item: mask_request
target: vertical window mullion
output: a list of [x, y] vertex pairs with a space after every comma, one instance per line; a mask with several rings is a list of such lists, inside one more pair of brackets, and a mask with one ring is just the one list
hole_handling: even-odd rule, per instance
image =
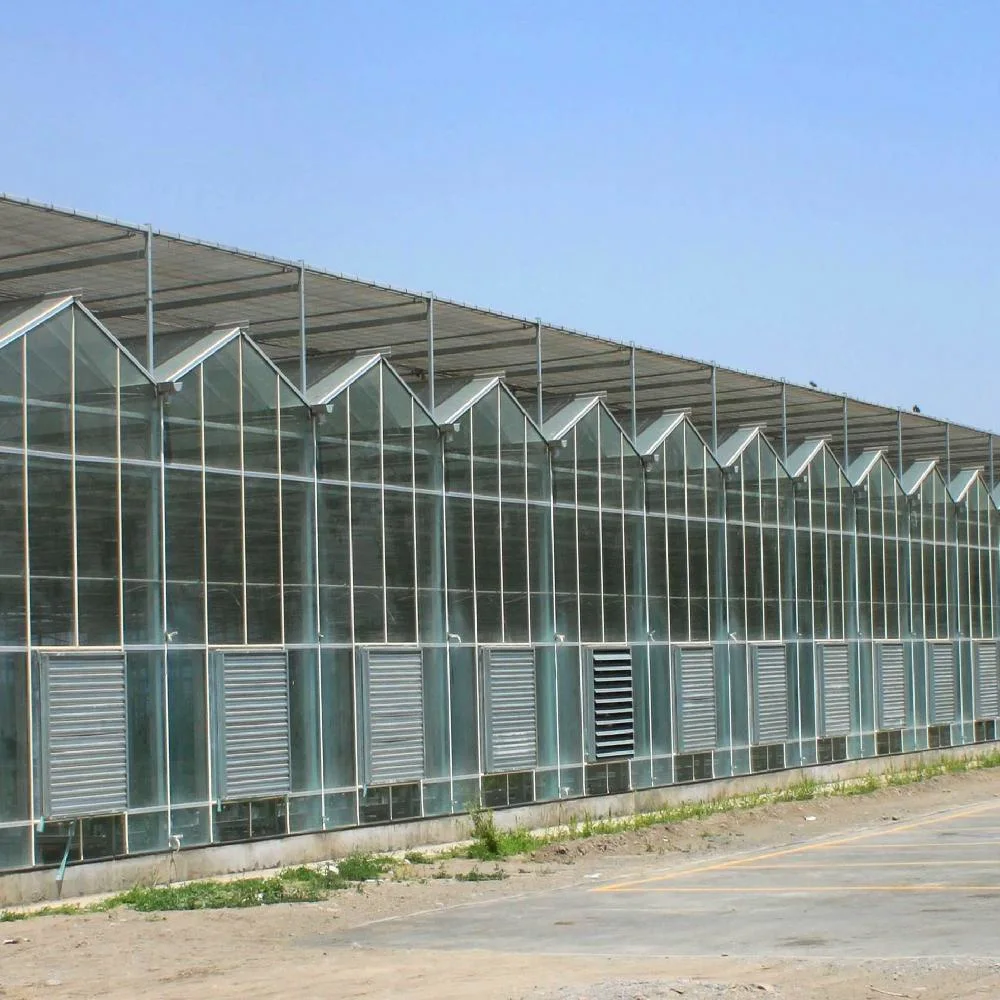
[[385, 477], [384, 472], [385, 438], [384, 373], [384, 365], [377, 365], [378, 375], [379, 465], [379, 521], [381, 536], [381, 560], [383, 628], [382, 633], [384, 642], [388, 642], [388, 606], [386, 560], [387, 536], [385, 516]]
[[276, 436], [275, 445], [277, 452], [278, 500], [278, 540], [279, 560], [278, 569], [280, 634], [283, 642], [287, 642], [285, 609], [284, 548], [284, 504], [285, 494], [284, 489], [282, 443], [282, 384], [280, 376], [275, 372], [276, 394]]
[[246, 558], [246, 489], [245, 452], [244, 385], [243, 346], [242, 337], [238, 337], [235, 342], [238, 347], [238, 420], [239, 446], [241, 550], [243, 631], [243, 642], [248, 643], [248, 604]]
[[115, 350], [116, 367], [115, 376], [116, 381], [115, 392], [116, 430], [116, 509], [117, 531], [117, 590], [119, 642], [124, 646], [124, 568], [123, 543], [122, 460], [121, 433], [121, 353]]
[[73, 645], [79, 645], [79, 592], [77, 480], [76, 413], [76, 309], [70, 310], [71, 322], [70, 379], [70, 474], [71, 532], [72, 550], [71, 561], [72, 583], [72, 623]]

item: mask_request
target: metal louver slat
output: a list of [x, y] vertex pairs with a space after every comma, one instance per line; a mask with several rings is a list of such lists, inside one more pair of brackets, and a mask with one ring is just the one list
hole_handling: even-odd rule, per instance
[[975, 647], [975, 662], [976, 674], [975, 679], [976, 717], [980, 719], [1000, 717], [1000, 688], [998, 688], [998, 664], [997, 647], [994, 642], [978, 642]]
[[486, 770], [493, 773], [534, 769], [537, 759], [536, 678], [534, 649], [489, 649], [484, 651], [483, 716], [484, 720]]
[[818, 647], [819, 653], [821, 682], [822, 736], [845, 736], [850, 732], [851, 722], [851, 704], [849, 650], [846, 644], [824, 644]]
[[375, 785], [419, 781], [424, 775], [423, 687], [422, 655], [419, 650], [369, 650], [364, 653], [366, 659], [365, 688], [367, 701], [365, 722], [366, 734], [366, 784]]
[[290, 789], [289, 707], [287, 659], [283, 651], [216, 653], [216, 681], [218, 741], [217, 769], [220, 799], [227, 801], [287, 795]]
[[592, 759], [599, 761], [633, 756], [634, 750], [634, 712], [631, 650], [627, 647], [590, 649], [592, 713]]
[[715, 674], [713, 649], [704, 647], [677, 648], [676, 655], [677, 669], [676, 688], [678, 739], [678, 749], [683, 752], [690, 752], [714, 749], [717, 741]]
[[956, 716], [956, 685], [954, 647], [949, 643], [935, 643], [930, 645], [932, 677], [932, 723], [937, 724], [945, 724], [953, 722]]
[[782, 742], [788, 738], [788, 690], [785, 646], [780, 645], [754, 646], [753, 653], [754, 681], [755, 737], [757, 743], [769, 743]]
[[902, 644], [894, 643], [880, 643], [875, 646], [878, 677], [879, 705], [879, 727], [883, 729], [898, 729], [906, 726], [906, 704], [907, 698], [904, 648]]
[[43, 813], [47, 818], [64, 819], [121, 813], [127, 808], [127, 788], [128, 782], [125, 657], [122, 653], [44, 655], [40, 657], [43, 716]]

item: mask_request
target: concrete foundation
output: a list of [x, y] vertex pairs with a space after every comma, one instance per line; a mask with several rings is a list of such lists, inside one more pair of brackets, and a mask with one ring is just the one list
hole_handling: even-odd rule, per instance
[[[389, 852], [468, 839], [470, 823], [466, 814], [391, 824], [296, 835], [253, 842], [193, 848], [173, 852], [74, 865], [67, 868], [62, 884], [57, 883], [55, 867], [0, 875], [0, 906], [27, 904], [125, 890], [137, 885], [161, 884], [331, 860], [355, 851]], [[521, 827], [535, 829], [557, 827], [568, 823], [649, 812], [674, 804], [741, 795], [765, 789], [780, 789], [806, 779], [825, 783], [936, 763], [942, 760], [980, 756], [1000, 749], [1000, 742], [809, 767], [695, 783], [640, 790], [630, 793], [546, 802], [495, 811], [497, 825], [504, 828]]]

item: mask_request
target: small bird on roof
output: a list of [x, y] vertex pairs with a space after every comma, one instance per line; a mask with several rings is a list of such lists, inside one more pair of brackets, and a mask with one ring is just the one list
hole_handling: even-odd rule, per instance
[[813, 388], [817, 388], [817, 383], [814, 381], [809, 381], [809, 386]]
[[919, 406], [915, 404], [912, 407], [912, 412], [919, 414], [922, 412]]

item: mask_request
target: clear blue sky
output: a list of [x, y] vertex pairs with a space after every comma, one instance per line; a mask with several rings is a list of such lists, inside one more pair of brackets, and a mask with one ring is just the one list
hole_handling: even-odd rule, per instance
[[816, 380], [822, 387], [1000, 430], [996, 388], [1000, 367], [1000, 3], [929, 2], [588, 2], [186, 2], [168, 3], [10, 3], [0, 33], [0, 188], [14, 194], [296, 259], [333, 269], [798, 381]]

